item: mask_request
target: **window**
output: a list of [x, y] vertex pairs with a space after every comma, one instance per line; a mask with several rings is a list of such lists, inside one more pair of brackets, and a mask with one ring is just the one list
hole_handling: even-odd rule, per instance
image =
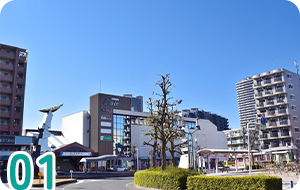
[[293, 105], [291, 107], [293, 111], [296, 111], [296, 107], [297, 106]]
[[291, 91], [293, 89], [293, 85], [291, 84], [289, 84], [288, 87]]
[[295, 100], [295, 96], [292, 94], [291, 93], [290, 98], [291, 100]]
[[296, 140], [297, 145], [298, 144], [300, 144], [300, 139], [298, 137]]
[[300, 132], [299, 127], [295, 127], [295, 132], [298, 133]]
[[293, 78], [292, 77], [292, 76], [289, 72], [287, 75], [288, 80], [289, 79]]
[[296, 122], [298, 121], [297, 116], [293, 116], [293, 121]]

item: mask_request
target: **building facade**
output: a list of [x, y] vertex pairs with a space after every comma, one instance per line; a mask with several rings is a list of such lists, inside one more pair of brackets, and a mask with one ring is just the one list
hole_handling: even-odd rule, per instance
[[294, 153], [294, 158], [299, 158], [300, 152], [300, 133], [299, 129], [300, 125], [300, 75], [284, 69], [278, 69], [271, 71], [253, 76], [253, 86], [255, 97], [255, 106], [257, 113], [265, 116], [266, 120], [266, 130], [260, 132], [261, 149], [275, 149], [279, 147], [284, 147], [296, 145], [297, 149]]
[[[227, 130], [223, 131], [225, 134], [227, 138], [228, 149], [231, 150], [248, 150], [248, 134], [245, 129], [244, 131], [241, 129], [234, 129], [232, 130]], [[253, 147], [252, 150], [259, 150], [259, 135], [257, 134], [255, 138], [257, 139], [255, 142]]]
[[0, 44], [0, 110], [1, 114], [0, 119], [0, 135], [15, 135], [20, 136], [22, 132], [24, 105], [25, 84], [26, 78], [26, 73], [28, 50], [2, 44]]
[[243, 79], [241, 82], [237, 83], [236, 84], [237, 97], [238, 105], [239, 116], [240, 122], [240, 126], [245, 126], [247, 122], [247, 120], [254, 120], [256, 117], [255, 101], [254, 96], [253, 81], [252, 77], [250, 77]]
[[90, 133], [89, 135], [90, 125], [90, 116], [88, 112], [89, 111], [80, 111], [80, 112], [73, 114], [70, 115], [62, 118], [62, 132], [65, 137], [71, 142], [76, 142], [87, 147], [89, 147], [89, 141]]
[[179, 114], [183, 117], [189, 117], [194, 118], [205, 119], [209, 120], [217, 126], [217, 129], [218, 131], [229, 130], [229, 128], [228, 119], [220, 115], [202, 110], [201, 110], [197, 108], [193, 108], [189, 109], [185, 109], [181, 111], [179, 111]]
[[131, 106], [133, 110], [131, 111], [142, 112], [143, 112], [143, 96], [139, 96], [133, 97], [132, 94], [125, 94], [122, 96], [129, 98], [131, 98]]

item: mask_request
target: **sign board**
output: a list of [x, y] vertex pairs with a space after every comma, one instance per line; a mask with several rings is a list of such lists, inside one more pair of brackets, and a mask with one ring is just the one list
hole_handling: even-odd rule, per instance
[[102, 129], [101, 128], [100, 133], [105, 134], [111, 134], [111, 129]]
[[3, 144], [15, 144], [15, 137], [11, 136], [0, 136], [0, 143]]
[[111, 115], [101, 115], [101, 119], [111, 120]]
[[111, 127], [111, 122], [107, 122], [101, 121], [101, 126], [110, 127]]
[[92, 152], [60, 152], [60, 156], [92, 156]]
[[261, 119], [261, 124], [264, 125], [266, 124], [266, 120], [263, 116]]
[[111, 136], [102, 136], [101, 135], [100, 140], [107, 141], [111, 141]]

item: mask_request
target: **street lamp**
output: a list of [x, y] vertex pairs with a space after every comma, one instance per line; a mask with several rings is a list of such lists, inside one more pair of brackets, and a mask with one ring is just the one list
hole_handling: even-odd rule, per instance
[[[180, 118], [178, 122], [180, 130], [181, 131], [183, 131], [186, 135], [187, 133], [188, 147], [188, 163], [190, 169], [190, 162], [191, 162], [190, 158], [192, 158], [193, 159], [192, 162], [193, 164], [192, 169], [194, 169], [194, 159], [193, 144], [193, 136], [192, 136], [197, 130], [201, 130], [200, 127], [199, 123], [198, 123], [199, 118], [197, 116], [196, 121], [196, 129], [192, 132], [189, 131], [189, 129], [187, 125], [185, 125], [184, 130], [182, 124], [182, 119]], [[191, 149], [192, 156], [190, 157], [190, 140], [192, 144], [192, 151]]]

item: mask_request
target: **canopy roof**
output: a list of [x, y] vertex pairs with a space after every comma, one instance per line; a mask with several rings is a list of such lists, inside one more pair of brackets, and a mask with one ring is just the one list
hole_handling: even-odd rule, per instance
[[91, 162], [102, 161], [109, 160], [113, 160], [118, 156], [116, 155], [101, 155], [103, 156], [95, 157], [91, 157], [83, 158], [79, 161], [82, 162]]
[[[201, 154], [244, 154], [248, 153], [248, 150], [237, 150], [221, 149], [203, 149], [201, 150], [200, 150], [196, 153]], [[259, 152], [255, 150], [251, 150], [251, 153], [257, 153]]]

